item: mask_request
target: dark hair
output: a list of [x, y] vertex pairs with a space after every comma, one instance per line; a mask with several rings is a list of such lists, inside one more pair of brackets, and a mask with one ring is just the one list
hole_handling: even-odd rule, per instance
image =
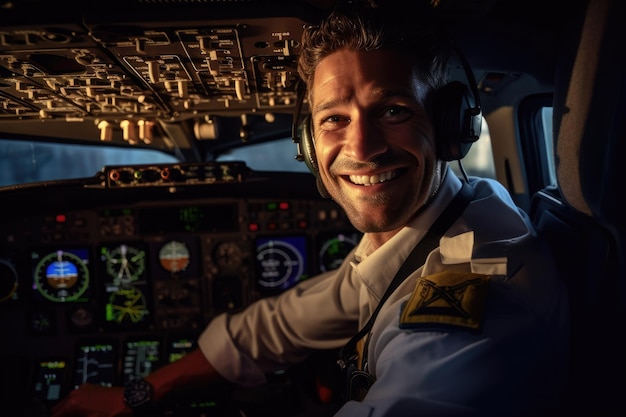
[[317, 26], [309, 26], [303, 31], [301, 50], [298, 61], [298, 73], [310, 91], [311, 83], [317, 66], [322, 59], [341, 48], [356, 51], [367, 51], [381, 49], [390, 49], [409, 54], [413, 56], [418, 77], [432, 92], [447, 83], [447, 62], [450, 55], [450, 44], [442, 31], [442, 26], [437, 23], [436, 15], [430, 7], [425, 5], [416, 12], [407, 13], [407, 9], [397, 6], [382, 7], [357, 2], [335, 7], [327, 17]]

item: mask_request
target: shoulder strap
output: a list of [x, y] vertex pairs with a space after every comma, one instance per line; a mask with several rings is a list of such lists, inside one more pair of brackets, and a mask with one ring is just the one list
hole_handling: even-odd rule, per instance
[[373, 313], [364, 327], [349, 340], [339, 352], [339, 358], [337, 362], [342, 369], [345, 369], [349, 362], [354, 361], [356, 354], [356, 344], [370, 331], [377, 316], [384, 303], [387, 299], [397, 288], [402, 281], [411, 273], [423, 265], [428, 254], [438, 245], [439, 241], [443, 235], [453, 223], [462, 213], [473, 198], [473, 188], [463, 181], [461, 189], [440, 215], [429, 229], [425, 235], [417, 244], [403, 263], [390, 283]]

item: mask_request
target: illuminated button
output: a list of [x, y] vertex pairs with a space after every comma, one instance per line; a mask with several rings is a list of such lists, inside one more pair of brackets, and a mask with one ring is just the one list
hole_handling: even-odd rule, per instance
[[298, 221], [298, 228], [301, 229], [307, 229], [308, 225], [308, 222], [305, 220], [302, 220]]
[[280, 202], [279, 205], [279, 209], [282, 210], [288, 210], [290, 206], [288, 202]]
[[256, 223], [250, 223], [248, 226], [248, 230], [254, 232], [259, 230], [259, 225]]

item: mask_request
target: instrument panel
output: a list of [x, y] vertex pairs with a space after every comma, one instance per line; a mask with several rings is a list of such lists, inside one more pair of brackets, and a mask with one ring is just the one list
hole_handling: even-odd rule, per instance
[[[228, 184], [179, 185], [175, 192], [168, 186], [103, 187], [45, 186], [40, 191], [56, 196], [46, 204], [27, 206], [20, 193], [12, 200], [16, 208], [10, 216], [3, 217], [0, 227], [0, 323], [3, 335], [0, 344], [4, 391], [2, 396], [30, 407], [34, 402], [45, 408], [85, 381], [110, 386], [123, 384], [131, 378], [144, 375], [180, 357], [195, 347], [197, 336], [216, 314], [241, 309], [260, 298], [277, 294], [316, 274], [336, 268], [361, 238], [334, 201], [319, 198], [311, 175], [294, 173], [287, 177], [253, 176]], [[286, 196], [285, 189], [298, 190], [295, 196]]]
[[[46, 134], [83, 140], [87, 137], [97, 141], [125, 142], [131, 145], [150, 145], [170, 149], [191, 147], [188, 140], [179, 141], [181, 137], [176, 123], [193, 125], [191, 134], [196, 140], [216, 139], [225, 127], [215, 121], [220, 116], [234, 118], [243, 137], [261, 129], [255, 115], [274, 119], [293, 115], [301, 102], [296, 64], [303, 27], [320, 16], [320, 10], [306, 3], [288, 2], [272, 5], [261, 2], [210, 2], [134, 2], [114, 0], [102, 8], [91, 9], [71, 2], [66, 6], [43, 1], [36, 6], [39, 14], [46, 17], [47, 24], [34, 23], [29, 17], [31, 10], [10, 7], [0, 15], [0, 123], [3, 131], [21, 135], [47, 124]], [[34, 125], [25, 120], [38, 121]]]

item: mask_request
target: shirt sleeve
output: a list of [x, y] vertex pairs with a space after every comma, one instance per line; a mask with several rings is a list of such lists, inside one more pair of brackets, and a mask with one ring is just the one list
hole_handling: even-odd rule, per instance
[[199, 346], [207, 359], [223, 377], [232, 382], [245, 386], [250, 386], [263, 383], [268, 373], [302, 361], [314, 349], [333, 349], [343, 346], [358, 329], [359, 301], [354, 295], [358, 290], [350, 263], [345, 261], [337, 270], [327, 272], [305, 281], [277, 296], [261, 299], [253, 303], [241, 313], [219, 315], [211, 322], [199, 337]]

